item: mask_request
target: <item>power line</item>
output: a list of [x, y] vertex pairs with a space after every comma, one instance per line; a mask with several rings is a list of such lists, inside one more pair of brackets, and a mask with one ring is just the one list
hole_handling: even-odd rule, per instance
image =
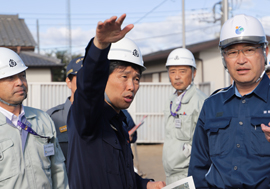
[[[175, 32], [177, 33], [163, 34], [165, 35], [154, 36], [138, 39], [132, 39], [135, 41], [139, 41], [152, 39], [156, 38], [167, 37], [181, 34], [183, 32]], [[213, 25], [200, 28], [198, 28], [187, 30], [187, 32], [193, 32], [201, 30], [208, 29], [213, 27], [220, 26], [220, 24], [215, 24]], [[58, 47], [44, 48], [40, 48], [43, 50], [56, 49], [54, 50], [61, 49], [66, 49], [69, 47], [67, 46], [60, 46]], [[72, 48], [75, 48], [86, 47], [87, 44], [83, 45], [73, 45]]]
[[[163, 35], [148, 37], [149, 38], [134, 39], [136, 41], [146, 40], [154, 38], [168, 37], [169, 36], [178, 35], [182, 33], [183, 32], [175, 32], [177, 33], [172, 33]], [[220, 26], [220, 24], [213, 24], [215, 25], [208, 26], [201, 28], [192, 29], [185, 31], [188, 32], [192, 32], [200, 30], [208, 29], [213, 27]]]
[[[8, 14], [16, 15], [14, 14], [25, 15], [36, 15], [53, 16], [64, 16], [67, 14], [65, 13], [48, 13], [50, 12], [44, 13], [29, 13], [25, 12], [15, 13], [7, 12], [9, 13], [3, 13], [3, 12], [0, 14], [5, 14], [10, 15]], [[99, 15], [104, 16], [118, 15], [123, 13], [122, 12], [106, 13], [101, 12], [103, 13], [98, 12], [94, 13], [93, 12], [91, 13], [72, 13], [72, 15], [78, 15], [85, 16], [90, 15], [95, 16]], [[207, 8], [203, 8], [193, 9], [184, 9], [187, 11], [207, 10], [211, 10], [213, 8], [211, 7]], [[159, 13], [174, 12], [179, 12], [179, 10], [169, 10], [167, 11], [155, 11], [155, 13]], [[144, 14], [148, 12], [128, 12], [129, 16], [131, 14]]]

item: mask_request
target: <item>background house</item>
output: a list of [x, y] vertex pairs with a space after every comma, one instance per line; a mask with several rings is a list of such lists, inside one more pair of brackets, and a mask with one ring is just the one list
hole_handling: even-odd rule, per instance
[[[219, 39], [215, 39], [213, 40], [207, 41], [186, 46], [186, 48], [190, 50], [193, 54], [195, 58], [197, 67], [197, 71], [196, 76], [193, 82], [209, 96], [214, 90], [225, 87], [231, 84], [231, 80], [228, 73], [224, 69], [221, 58], [220, 51], [218, 47]], [[145, 55], [143, 57], [145, 65], [148, 68], [143, 72], [142, 79], [143, 82], [158, 82], [165, 83], [169, 82], [167, 71], [165, 67], [166, 61], [168, 56], [171, 51], [175, 49], [176, 48], [170, 49], [164, 51], [160, 51], [153, 53]], [[270, 38], [267, 35], [267, 39], [269, 42]]]
[[64, 67], [64, 64], [62, 64], [60, 59], [49, 57], [45, 55], [38, 54], [34, 52], [36, 46], [36, 42], [35, 42], [33, 37], [25, 23], [24, 20], [19, 18], [18, 15], [0, 15], [0, 47], [5, 47], [13, 50], [18, 53], [28, 68], [26, 71], [28, 82], [52, 82], [52, 69], [60, 69]]

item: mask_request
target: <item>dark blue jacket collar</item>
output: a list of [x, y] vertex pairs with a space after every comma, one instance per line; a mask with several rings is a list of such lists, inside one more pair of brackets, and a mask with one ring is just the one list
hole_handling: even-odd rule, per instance
[[[267, 102], [268, 95], [269, 83], [269, 79], [267, 75], [265, 74], [264, 74], [262, 79], [259, 84], [250, 94], [251, 96], [253, 93], [264, 101]], [[224, 93], [224, 99], [223, 103], [225, 103], [231, 98], [235, 95], [235, 83], [226, 91], [228, 92]]]
[[110, 121], [115, 118], [119, 119], [118, 120], [122, 122], [126, 118], [123, 112], [121, 111], [120, 110], [119, 114], [107, 103], [104, 100], [104, 112], [107, 114], [105, 115], [108, 120]]

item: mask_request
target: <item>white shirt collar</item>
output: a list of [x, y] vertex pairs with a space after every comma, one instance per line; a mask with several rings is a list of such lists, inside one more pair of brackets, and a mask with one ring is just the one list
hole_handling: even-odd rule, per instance
[[22, 129], [19, 127], [17, 127], [17, 123], [19, 119], [21, 121], [22, 118], [25, 114], [24, 110], [24, 106], [22, 104], [21, 106], [21, 111], [18, 117], [12, 113], [5, 109], [0, 106], [0, 112], [10, 120], [13, 124], [15, 126], [20, 130]]

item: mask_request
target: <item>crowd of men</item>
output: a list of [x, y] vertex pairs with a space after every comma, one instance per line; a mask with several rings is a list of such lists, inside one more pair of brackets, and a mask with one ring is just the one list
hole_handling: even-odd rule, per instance
[[270, 188], [270, 81], [267, 76], [268, 66], [268, 44], [264, 30], [261, 24], [256, 18], [245, 15], [237, 15], [225, 22], [221, 30], [219, 47], [223, 64], [233, 80], [232, 85], [216, 91], [208, 97], [193, 84], [196, 73], [196, 62], [194, 56], [188, 49], [178, 48], [171, 52], [165, 64], [171, 84], [175, 91], [169, 99], [164, 99], [165, 107], [164, 113], [165, 129], [165, 137], [163, 149], [163, 165], [166, 176], [166, 182], [141, 177], [134, 171], [133, 158], [130, 144], [138, 139], [136, 133], [129, 135], [128, 131], [136, 125], [126, 110], [132, 102], [138, 90], [142, 73], [145, 69], [140, 49], [133, 40], [124, 37], [135, 26], [131, 24], [121, 28], [126, 15], [122, 14], [119, 18], [115, 16], [97, 24], [96, 34], [89, 42], [84, 56], [72, 60], [67, 67], [66, 82], [71, 92], [65, 103], [49, 109], [46, 113], [40, 110], [22, 105], [23, 101], [27, 96], [26, 66], [20, 57], [12, 50], [0, 47], [0, 168], [0, 188], [13, 188], [32, 189], [47, 188], [98, 189], [120, 189], [135, 188], [159, 189], [188, 176], [193, 177], [196, 188], [254, 188], [261, 189]]

